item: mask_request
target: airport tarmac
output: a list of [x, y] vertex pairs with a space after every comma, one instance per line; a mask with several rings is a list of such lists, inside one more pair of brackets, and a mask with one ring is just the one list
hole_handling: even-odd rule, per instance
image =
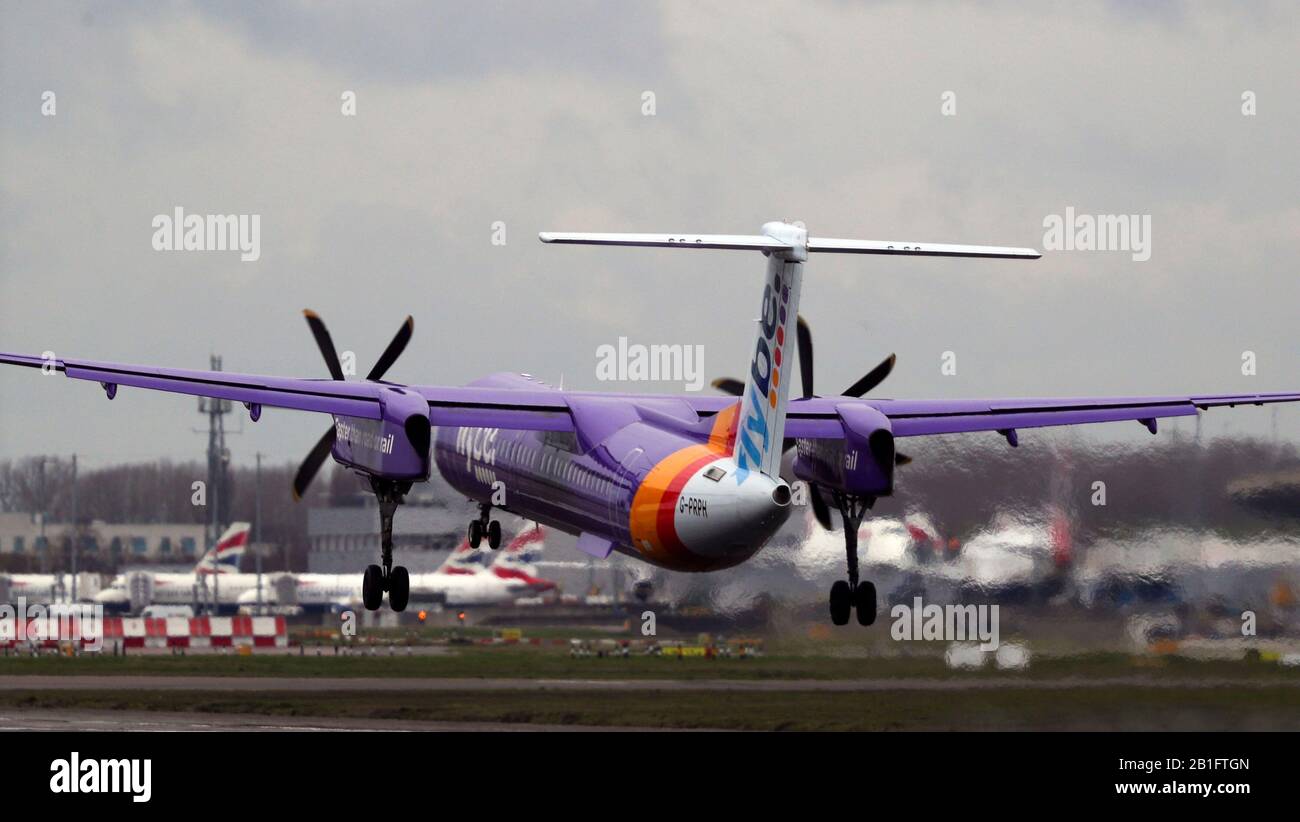
[[1025, 677], [886, 678], [829, 680], [799, 679], [728, 680], [598, 679], [302, 677], [241, 677], [80, 675], [74, 676], [22, 675], [0, 677], [0, 691], [150, 690], [226, 692], [256, 692], [277, 691], [305, 693], [362, 691], [367, 692], [492, 691], [672, 691], [815, 692], [958, 691], [1005, 689], [1055, 690], [1130, 687], [1165, 689], [1265, 688], [1288, 687], [1300, 689], [1300, 679], [1245, 680], [1222, 678], [1160, 678], [1144, 676], [1092, 678], [1078, 677], [1039, 678]]
[[663, 729], [568, 725], [552, 725], [492, 722], [449, 722], [352, 718], [315, 718], [271, 717], [247, 714], [198, 714], [190, 712], [168, 712], [133, 710], [0, 709], [0, 731], [69, 732], [233, 732], [442, 731], [499, 731], [522, 732], [553, 731], [658, 731]]

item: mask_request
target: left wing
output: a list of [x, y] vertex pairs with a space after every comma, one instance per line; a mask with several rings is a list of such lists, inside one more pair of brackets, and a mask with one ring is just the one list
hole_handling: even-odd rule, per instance
[[282, 408], [377, 420], [382, 418], [388, 391], [411, 391], [428, 401], [430, 424], [564, 431], [573, 431], [573, 422], [562, 393], [548, 390], [522, 390], [481, 387], [409, 387], [391, 382], [293, 378], [252, 375], [221, 371], [204, 371], [79, 360], [50, 359], [27, 355], [0, 353], [0, 363], [62, 373], [71, 378], [99, 382], [112, 398], [121, 386], [238, 401], [246, 405]]
[[[1199, 410], [1215, 407], [1300, 401], [1300, 392], [1290, 393], [1235, 394], [1094, 398], [1038, 398], [971, 400], [869, 400], [846, 397], [819, 397], [790, 400], [784, 436], [791, 438], [838, 439], [845, 436], [838, 410], [840, 406], [866, 406], [876, 409], [889, 418], [894, 436], [902, 437], [985, 431], [1003, 432], [1026, 428], [1138, 420], [1154, 431], [1157, 418], [1195, 416]], [[710, 416], [736, 403], [736, 399], [725, 397], [688, 398], [688, 403], [700, 414]]]

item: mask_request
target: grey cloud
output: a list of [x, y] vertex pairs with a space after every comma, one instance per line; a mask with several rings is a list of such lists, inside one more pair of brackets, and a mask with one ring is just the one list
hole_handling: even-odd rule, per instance
[[[416, 339], [391, 376], [408, 382], [459, 383], [498, 369], [523, 369], [576, 388], [618, 389], [593, 378], [596, 346], [617, 340], [703, 344], [710, 376], [740, 371], [747, 360], [761, 261], [736, 254], [541, 247], [538, 229], [752, 231], [769, 218], [805, 219], [814, 233], [887, 239], [1039, 245], [1043, 217], [1072, 205], [1083, 211], [1153, 214], [1154, 258], [1136, 265], [1124, 254], [1049, 254], [1036, 263], [854, 258], [815, 259], [807, 272], [803, 309], [818, 336], [818, 384], [847, 385], [890, 350], [901, 358], [883, 393], [895, 396], [1069, 395], [1293, 389], [1300, 383], [1294, 330], [1300, 287], [1289, 268], [1300, 252], [1296, 198], [1297, 11], [1282, 3], [1242, 16], [1215, 4], [1170, 7], [860, 4], [639, 5], [388, 6], [382, 13], [314, 5], [3, 5], [0, 21], [0, 349], [201, 368], [217, 350], [230, 370], [320, 376], [322, 366], [298, 312], [313, 306], [362, 364], [373, 359], [406, 313], [416, 316]], [[110, 406], [94, 386], [0, 368], [0, 457], [74, 451], [110, 459], [202, 454], [192, 400], [124, 390]], [[217, 254], [162, 254], [149, 249], [149, 218], [178, 205], [198, 211], [263, 215], [263, 259], [246, 265]], [[257, 450], [295, 460], [319, 434], [319, 419], [271, 412], [231, 444], [240, 462]], [[1206, 431], [1269, 432], [1270, 410], [1211, 413]], [[1092, 428], [1087, 437], [1141, 440], [1137, 425]], [[338, 93], [357, 84], [360, 116], [340, 117]], [[39, 91], [58, 89], [59, 117], [39, 117]], [[1300, 409], [1278, 411], [1282, 434], [1300, 436]], [[1259, 92], [1260, 116], [1240, 116], [1241, 89]], [[1240, 352], [1259, 353], [1260, 377], [1240, 376]], [[958, 117], [942, 119], [939, 94], [957, 91]], [[958, 376], [939, 376], [942, 351], [958, 352]], [[657, 92], [659, 115], [641, 117], [640, 93]], [[507, 223], [508, 245], [490, 245], [490, 224]], [[427, 32], [452, 28], [445, 48], [433, 49]]]
[[658, 11], [650, 4], [566, 0], [528, 5], [499, 0], [468, 3], [388, 2], [358, 4], [349, 2], [232, 4], [212, 1], [197, 4], [212, 20], [238, 28], [261, 48], [272, 54], [301, 54], [325, 65], [346, 70], [361, 79], [405, 82], [506, 71], [525, 72], [583, 71], [620, 74], [657, 65], [663, 52]]

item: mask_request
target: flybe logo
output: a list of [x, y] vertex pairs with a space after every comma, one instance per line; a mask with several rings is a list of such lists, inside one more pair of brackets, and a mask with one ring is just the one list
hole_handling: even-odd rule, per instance
[[479, 461], [486, 465], [494, 465], [497, 451], [496, 444], [500, 432], [500, 428], [482, 428], [460, 427], [457, 432], [456, 449], [457, 453], [466, 456], [466, 471], [471, 470], [473, 461]]
[[760, 331], [752, 361], [746, 396], [747, 407], [743, 411], [745, 418], [737, 433], [736, 457], [738, 468], [736, 475], [738, 484], [743, 482], [751, 469], [762, 470], [764, 459], [773, 446], [771, 429], [778, 403], [778, 391], [786, 358], [784, 356], [785, 331], [788, 317], [787, 309], [790, 297], [789, 283], [782, 280], [783, 266], [773, 265], [772, 281], [764, 287]]

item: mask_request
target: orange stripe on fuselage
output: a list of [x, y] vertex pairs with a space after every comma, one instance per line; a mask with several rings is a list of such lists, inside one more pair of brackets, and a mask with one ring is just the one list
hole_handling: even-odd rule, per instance
[[633, 546], [650, 560], [667, 567], [685, 570], [703, 570], [711, 566], [711, 562], [690, 553], [681, 542], [675, 530], [674, 517], [676, 505], [681, 489], [695, 472], [712, 461], [730, 454], [734, 445], [739, 408], [738, 402], [716, 414], [707, 444], [689, 446], [672, 453], [656, 464], [646, 475], [635, 493], [629, 516], [629, 528]]
[[634, 547], [651, 559], [672, 568], [687, 559], [672, 525], [672, 508], [667, 509], [666, 529], [662, 530], [665, 521], [661, 516], [668, 491], [676, 483], [678, 490], [686, 480], [680, 478], [701, 458], [715, 458], [719, 455], [708, 446], [702, 444], [687, 447], [674, 452], [653, 466], [641, 482], [634, 497], [629, 516], [629, 527]]
[[733, 453], [737, 429], [737, 424], [739, 417], [740, 403], [739, 401], [719, 412], [715, 417], [709, 440], [709, 447], [723, 455]]
[[[705, 466], [718, 459], [718, 454], [705, 446], [700, 446], [703, 452], [681, 469], [673, 478], [663, 493], [659, 503], [656, 527], [661, 543], [680, 559], [690, 559], [692, 555], [678, 537], [675, 527], [675, 513], [681, 490], [694, 474]], [[693, 452], [694, 457], [699, 452]]]

